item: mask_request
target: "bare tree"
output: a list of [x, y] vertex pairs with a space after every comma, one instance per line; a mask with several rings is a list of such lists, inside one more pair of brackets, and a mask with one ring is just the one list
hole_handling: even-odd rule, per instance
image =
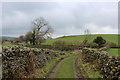
[[32, 37], [33, 40], [32, 41], [33, 45], [38, 44], [42, 41], [42, 40], [47, 38], [47, 36], [50, 36], [53, 31], [52, 27], [49, 25], [49, 24], [44, 18], [40, 17], [40, 18], [35, 19], [33, 22]]
[[90, 31], [91, 30], [87, 29], [84, 31], [85, 37], [85, 38], [83, 42], [83, 44], [86, 44], [90, 38], [91, 34], [90, 35]]

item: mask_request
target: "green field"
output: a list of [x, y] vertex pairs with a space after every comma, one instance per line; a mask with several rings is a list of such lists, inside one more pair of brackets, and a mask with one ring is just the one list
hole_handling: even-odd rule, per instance
[[[48, 45], [50, 45], [54, 42], [58, 40], [64, 40], [62, 41], [72, 42], [70, 43], [75, 42], [73, 43], [83, 42], [84, 38], [85, 40], [85, 35], [74, 35], [76, 36], [72, 35], [74, 36], [71, 36], [67, 37], [69, 36], [63, 37], [52, 39], [47, 40], [41, 44]], [[102, 37], [108, 42], [112, 42], [118, 44], [118, 34], [92, 34], [90, 38], [89, 37], [89, 42], [92, 42], [97, 36], [101, 36]]]
[[120, 49], [116, 49], [112, 48], [108, 50], [108, 53], [110, 53], [114, 55], [120, 55], [119, 50], [120, 52]]
[[69, 57], [71, 58], [69, 58], [62, 63], [59, 70], [57, 71], [56, 78], [75, 78], [75, 76], [73, 68], [73, 62], [75, 61], [73, 61], [76, 57], [80, 55], [81, 54], [74, 54]]

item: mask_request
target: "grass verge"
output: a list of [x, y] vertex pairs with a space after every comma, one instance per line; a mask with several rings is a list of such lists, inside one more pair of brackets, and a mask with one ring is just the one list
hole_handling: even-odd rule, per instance
[[80, 59], [82, 58], [79, 58], [79, 64], [81, 64], [84, 69], [85, 72], [88, 78], [102, 78], [102, 76], [99, 71], [95, 70], [94, 66], [92, 64], [86, 63], [82, 63], [84, 62]]
[[68, 56], [70, 56], [70, 54], [66, 54], [68, 55], [62, 55], [59, 57], [57, 57], [47, 62], [46, 61], [46, 66], [45, 66], [42, 68], [37, 69], [36, 72], [36, 78], [44, 78], [50, 71], [57, 63], [57, 61], [58, 61], [62, 58], [64, 58]]

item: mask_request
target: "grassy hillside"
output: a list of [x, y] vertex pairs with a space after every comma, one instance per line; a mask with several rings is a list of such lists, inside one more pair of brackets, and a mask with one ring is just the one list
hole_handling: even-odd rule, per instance
[[[73, 43], [83, 42], [84, 38], [85, 40], [85, 35], [77, 35], [75, 36], [69, 36], [57, 38], [53, 39], [47, 40], [43, 43], [42, 44], [46, 45], [50, 45], [54, 42], [58, 40], [63, 40], [69, 42], [75, 42]], [[103, 37], [106, 41], [111, 42], [118, 44], [118, 34], [92, 34], [90, 38], [89, 37], [89, 42], [93, 41], [97, 36], [99, 36]], [[119, 36], [120, 38], [120, 35]]]
[[4, 36], [0, 36], [0, 39], [11, 40], [16, 38], [17, 37], [12, 37]]

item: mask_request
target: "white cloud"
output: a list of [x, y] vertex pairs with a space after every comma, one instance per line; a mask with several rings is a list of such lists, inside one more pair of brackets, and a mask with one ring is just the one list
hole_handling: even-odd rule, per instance
[[88, 29], [92, 32], [90, 33], [94, 33], [105, 34], [118, 34], [118, 29], [113, 28], [110, 26], [99, 26], [95, 24], [91, 23], [89, 23], [85, 25], [86, 29]]
[[0, 0], [3, 2], [118, 2], [120, 0]]
[[53, 34], [51, 35], [53, 39], [54, 38], [65, 36], [64, 35], [58, 34]]
[[[79, 29], [73, 25], [72, 26], [68, 26], [62, 29], [63, 30], [63, 34], [70, 35], [78, 35], [82, 34], [84, 30], [83, 29]], [[61, 32], [62, 32], [62, 31], [61, 30]]]
[[0, 36], [2, 33], [2, 3], [0, 3]]

